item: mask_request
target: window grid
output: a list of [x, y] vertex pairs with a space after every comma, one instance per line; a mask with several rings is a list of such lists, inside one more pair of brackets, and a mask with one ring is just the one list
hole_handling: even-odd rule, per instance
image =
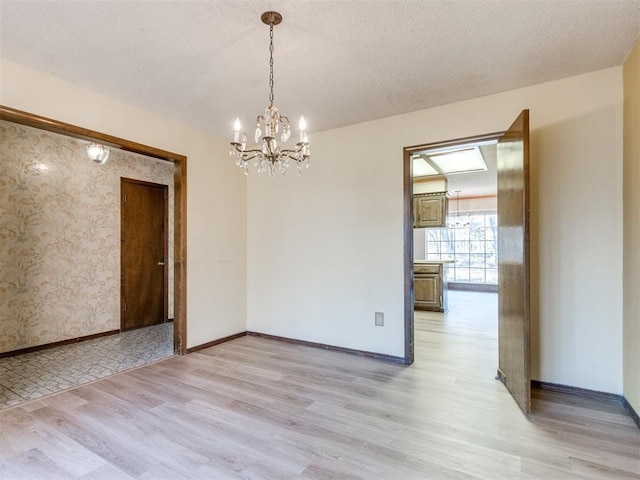
[[454, 260], [454, 263], [449, 266], [447, 278], [448, 282], [454, 282], [484, 284], [497, 284], [498, 279], [497, 260], [497, 213], [460, 213], [459, 216], [451, 215], [447, 218], [448, 227], [427, 229], [425, 238], [426, 260]]

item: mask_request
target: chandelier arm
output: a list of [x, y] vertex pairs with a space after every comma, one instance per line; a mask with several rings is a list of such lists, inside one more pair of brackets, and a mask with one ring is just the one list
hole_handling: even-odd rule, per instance
[[292, 151], [288, 151], [286, 152], [282, 152], [282, 156], [288, 158], [297, 162], [297, 163], [301, 163], [307, 161], [309, 157], [308, 155], [301, 155], [303, 156], [297, 155], [294, 151], [293, 154], [288, 152]]
[[262, 151], [258, 149], [252, 149], [248, 150], [242, 150], [241, 153], [247, 155], [258, 155], [262, 154]]
[[244, 156], [248, 154], [255, 154], [252, 158], [256, 158], [254, 157], [258, 155], [263, 153], [260, 149], [245, 149], [243, 150], [240, 143], [233, 142], [231, 144], [235, 149], [237, 152]]
[[296, 145], [296, 149], [281, 149], [281, 151], [284, 155], [284, 153], [291, 154], [296, 154], [302, 151], [304, 147], [304, 146], [308, 146], [308, 143], [299, 143]]
[[245, 162], [249, 162], [254, 159], [256, 158], [260, 158], [262, 157], [261, 152], [257, 152], [251, 156], [247, 156], [246, 158], [242, 158], [243, 161]]
[[281, 156], [286, 157], [293, 160], [299, 161], [302, 157], [298, 154], [300, 152], [289, 150], [285, 150], [287, 151], [281, 151]]

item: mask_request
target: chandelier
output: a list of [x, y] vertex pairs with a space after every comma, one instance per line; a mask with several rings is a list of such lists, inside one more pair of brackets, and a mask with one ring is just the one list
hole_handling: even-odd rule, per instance
[[247, 137], [246, 132], [240, 134], [242, 126], [239, 117], [234, 124], [234, 139], [231, 143], [230, 156], [236, 156], [236, 164], [244, 170], [246, 176], [249, 171], [249, 164], [253, 161], [258, 173], [267, 172], [272, 176], [276, 172], [284, 174], [292, 161], [296, 163], [300, 175], [303, 166], [307, 168], [309, 164], [310, 152], [306, 129], [306, 123], [303, 116], [300, 117], [299, 126], [299, 140], [293, 149], [278, 145], [277, 136], [281, 131], [280, 138], [281, 142], [286, 143], [292, 135], [288, 117], [280, 114], [274, 103], [273, 54], [273, 27], [282, 22], [282, 17], [279, 13], [270, 11], [262, 14], [261, 21], [270, 27], [269, 62], [269, 85], [270, 89], [269, 102], [263, 114], [256, 117], [255, 148], [247, 148]]
[[469, 222], [460, 222], [459, 205], [460, 194], [460, 190], [455, 190], [456, 196], [456, 211], [454, 219], [455, 220], [448, 225], [451, 228], [456, 228], [467, 227], [469, 224]]

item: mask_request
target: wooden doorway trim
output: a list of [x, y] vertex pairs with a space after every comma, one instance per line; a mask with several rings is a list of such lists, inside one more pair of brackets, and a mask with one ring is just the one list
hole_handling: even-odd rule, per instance
[[186, 353], [186, 333], [187, 328], [186, 315], [186, 271], [187, 249], [186, 240], [187, 212], [186, 208], [187, 190], [187, 156], [170, 152], [85, 128], [0, 105], [0, 120], [3, 120], [87, 141], [94, 141], [108, 146], [126, 151], [173, 162], [174, 166], [174, 313], [174, 352], [180, 356]]
[[403, 219], [404, 295], [404, 336], [405, 340], [404, 359], [404, 364], [412, 364], [414, 360], [414, 298], [413, 275], [413, 237], [412, 204], [413, 189], [411, 153], [420, 150], [448, 147], [465, 144], [497, 140], [503, 137], [505, 131], [487, 134], [404, 147], [403, 152]]

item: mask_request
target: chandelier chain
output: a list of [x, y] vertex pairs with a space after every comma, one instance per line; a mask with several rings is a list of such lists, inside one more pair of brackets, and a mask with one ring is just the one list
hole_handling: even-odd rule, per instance
[[270, 102], [270, 106], [272, 106], [274, 101], [274, 87], [273, 64], [273, 53], [274, 49], [273, 42], [273, 22], [270, 25], [270, 47], [269, 45], [270, 57], [269, 63], [270, 69], [269, 83], [270, 89], [270, 94], [269, 98]]

